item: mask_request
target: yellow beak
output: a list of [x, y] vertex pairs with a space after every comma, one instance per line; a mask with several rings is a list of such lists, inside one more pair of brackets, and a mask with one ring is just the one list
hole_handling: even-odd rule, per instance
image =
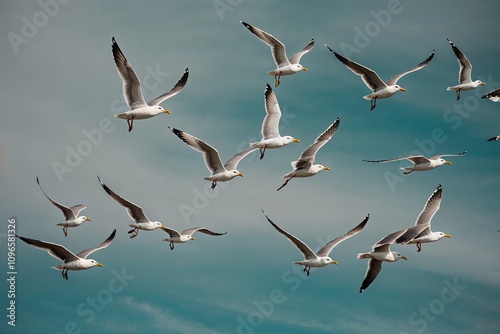
[[408, 260], [406, 256], [402, 256], [401, 258], [407, 261]]
[[300, 143], [300, 140], [298, 139], [294, 139], [293, 142]]
[[102, 267], [103, 267], [103, 264], [99, 263], [97, 263], [97, 266]]
[[170, 114], [170, 111], [166, 110], [163, 110], [164, 113]]
[[330, 168], [325, 166], [323, 169], [324, 170], [330, 171], [331, 169]]
[[193, 237], [191, 237], [190, 240], [197, 240]]
[[338, 265], [338, 262], [334, 260], [332, 260], [331, 263], [337, 265]]
[[304, 67], [304, 68], [301, 69], [304, 71], [308, 71], [308, 69]]
[[406, 88], [400, 87], [400, 91], [406, 92], [407, 91]]
[[445, 161], [444, 164], [452, 165], [452, 162], [448, 161]]
[[86, 217], [87, 218], [84, 220], [89, 221], [92, 220], [90, 218]]
[[442, 237], [451, 238], [452, 238], [451, 235], [447, 234], [443, 234], [445, 235]]
[[245, 175], [243, 173], [240, 173], [236, 175], [239, 176], [243, 177]]

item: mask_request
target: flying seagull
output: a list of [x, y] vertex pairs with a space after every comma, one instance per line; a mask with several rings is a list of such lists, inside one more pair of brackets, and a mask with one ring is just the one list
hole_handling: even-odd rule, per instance
[[285, 45], [273, 36], [270, 34], [260, 29], [242, 21], [240, 21], [244, 26], [262, 41], [270, 47], [273, 58], [277, 68], [267, 73], [275, 78], [275, 88], [280, 84], [280, 77], [283, 75], [290, 75], [302, 71], [309, 71], [299, 63], [301, 58], [301, 57], [312, 49], [314, 45], [314, 39], [311, 39], [304, 49], [298, 52], [288, 59], [286, 54]]
[[500, 102], [500, 88], [498, 89], [496, 89], [482, 96], [481, 98], [486, 99], [488, 99], [494, 102]]
[[65, 218], [64, 222], [56, 224], [58, 226], [63, 226], [63, 232], [66, 238], [67, 232], [68, 227], [76, 227], [80, 225], [86, 221], [90, 221], [91, 219], [85, 216], [78, 216], [81, 211], [87, 207], [81, 204], [76, 205], [69, 208], [53, 200], [45, 193], [40, 184], [38, 177], [37, 176], [36, 180], [40, 188], [47, 199], [55, 206], [61, 210]]
[[154, 230], [158, 228], [164, 228], [165, 226], [161, 223], [157, 221], [150, 221], [145, 215], [141, 207], [125, 199], [114, 192], [106, 185], [102, 182], [98, 175], [97, 177], [101, 185], [111, 198], [121, 205], [124, 206], [129, 216], [134, 222], [134, 224], [128, 224], [133, 229], [127, 232], [131, 234], [130, 238], [135, 238], [138, 234], [139, 230], [144, 230], [149, 231]]
[[182, 77], [170, 91], [146, 103], [142, 94], [141, 87], [141, 83], [138, 77], [120, 49], [114, 37], [112, 39], [112, 50], [115, 63], [118, 73], [123, 82], [123, 92], [125, 100], [129, 108], [127, 112], [115, 114], [116, 118], [127, 119], [129, 133], [133, 127], [133, 121], [136, 119], [147, 119], [162, 113], [170, 114], [169, 110], [165, 110], [159, 105], [165, 100], [178, 94], [183, 88], [188, 80], [189, 70], [186, 68]]
[[382, 261], [390, 262], [394, 262], [400, 259], [408, 260], [406, 257], [397, 252], [392, 252], [390, 249], [390, 245], [394, 243], [402, 235], [408, 230], [404, 229], [390, 234], [385, 237], [372, 246], [372, 251], [365, 253], [359, 253], [357, 256], [358, 259], [362, 259], [369, 258], [367, 269], [359, 292], [361, 293], [376, 279], [382, 268]]
[[432, 193], [418, 217], [413, 228], [408, 229], [405, 233], [396, 240], [396, 243], [401, 244], [416, 244], [418, 253], [421, 251], [421, 244], [424, 243], [434, 242], [439, 240], [444, 237], [451, 238], [451, 235], [441, 232], [431, 232], [431, 221], [436, 212], [439, 210], [442, 197], [442, 187], [440, 184], [433, 193]]
[[445, 164], [451, 165], [452, 163], [442, 158], [448, 156], [463, 156], [468, 152], [466, 151], [458, 154], [452, 154], [438, 155], [428, 158], [422, 155], [414, 155], [404, 156], [397, 158], [382, 160], [362, 160], [368, 162], [382, 163], [398, 161], [403, 160], [407, 160], [413, 163], [413, 166], [403, 167], [401, 169], [406, 171], [402, 173], [406, 175], [416, 171], [425, 171], [430, 170], [436, 168]]
[[400, 73], [394, 76], [388, 81], [384, 83], [376, 72], [362, 65], [348, 59], [335, 52], [325, 44], [329, 51], [333, 53], [337, 59], [338, 59], [350, 70], [357, 75], [361, 77], [366, 86], [372, 90], [372, 93], [363, 97], [365, 99], [371, 101], [371, 110], [375, 109], [377, 99], [387, 98], [399, 91], [406, 91], [406, 89], [397, 85], [397, 81], [404, 76], [408, 74], [424, 68], [432, 59], [434, 57], [435, 51], [433, 51], [429, 57], [413, 68], [405, 72]]
[[293, 262], [296, 264], [304, 266], [303, 271], [309, 276], [311, 267], [321, 268], [329, 264], [338, 264], [338, 262], [330, 258], [329, 255], [333, 248], [343, 241], [359, 233], [364, 227], [368, 221], [370, 215], [367, 215], [363, 221], [344, 235], [332, 240], [326, 244], [316, 253], [315, 253], [302, 241], [284, 230], [277, 225], [266, 215], [265, 216], [270, 224], [278, 231], [286, 237], [304, 256], [304, 260]]
[[337, 119], [321, 134], [316, 138], [315, 142], [308, 147], [305, 151], [303, 151], [298, 160], [291, 163], [293, 171], [288, 173], [283, 176], [286, 180], [281, 186], [277, 189], [278, 191], [288, 184], [291, 179], [295, 177], [309, 177], [314, 175], [324, 170], [330, 170], [330, 168], [319, 164], [313, 164], [315, 160], [315, 156], [319, 149], [329, 141], [335, 133], [341, 120], [337, 117]]
[[481, 85], [485, 85], [485, 83], [479, 80], [472, 81], [471, 76], [472, 66], [468, 58], [448, 39], [447, 40], [451, 47], [457, 58], [459, 65], [459, 79], [458, 77], [459, 85], [448, 87], [447, 86], [447, 90], [456, 90], [456, 100], [460, 100], [460, 92], [462, 91], [474, 89]]
[[202, 153], [207, 167], [211, 174], [212, 175], [204, 178], [206, 180], [212, 181], [211, 189], [215, 189], [218, 181], [221, 182], [228, 181], [237, 176], [245, 176], [237, 170], [237, 166], [240, 161], [250, 153], [256, 150], [256, 148], [252, 148], [239, 152], [230, 159], [223, 165], [217, 150], [203, 141], [185, 132], [174, 128], [169, 127], [170, 130], [189, 146], [195, 150]]
[[58, 244], [28, 238], [17, 235], [15, 236], [34, 247], [45, 250], [52, 256], [62, 261], [64, 263], [53, 268], [57, 270], [62, 270], [62, 275], [63, 279], [68, 280], [68, 270], [85, 270], [96, 266], [103, 267], [103, 265], [92, 259], [86, 259], [90, 254], [96, 251], [107, 247], [113, 240], [116, 233], [116, 228], [108, 238], [97, 247], [87, 249], [75, 254], [63, 246]]
[[184, 230], [180, 233], [176, 230], [171, 228], [165, 227], [161, 227], [165, 232], [169, 234], [169, 238], [162, 240], [169, 242], [170, 249], [173, 250], [175, 243], [184, 243], [190, 240], [195, 240], [195, 238], [191, 236], [194, 232], [198, 232], [213, 236], [219, 236], [227, 234], [227, 232], [221, 233], [215, 232], [209, 229], [202, 227], [197, 227]]
[[250, 148], [260, 148], [260, 159], [264, 158], [265, 150], [268, 149], [280, 148], [293, 142], [300, 143], [300, 140], [290, 136], [281, 136], [279, 132], [279, 122], [282, 114], [275, 94], [268, 83], [265, 90], [265, 107], [266, 115], [262, 124], [261, 132], [262, 134], [262, 139], [260, 142], [250, 143]]

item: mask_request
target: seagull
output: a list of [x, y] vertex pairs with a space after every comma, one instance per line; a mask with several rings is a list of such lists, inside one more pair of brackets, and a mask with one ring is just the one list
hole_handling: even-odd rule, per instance
[[115, 114], [115, 117], [127, 120], [128, 128], [129, 133], [132, 129], [134, 119], [147, 119], [162, 113], [170, 114], [169, 110], [165, 110], [159, 105], [165, 100], [176, 95], [182, 90], [186, 83], [188, 78], [189, 72], [188, 68], [186, 68], [182, 77], [170, 91], [146, 103], [141, 91], [141, 83], [138, 77], [120, 49], [114, 37], [112, 39], [112, 50], [115, 63], [119, 75], [123, 82], [123, 92], [125, 100], [129, 108], [127, 112]]
[[333, 250], [333, 248], [343, 241], [359, 233], [364, 227], [368, 221], [370, 215], [367, 215], [363, 221], [355, 227], [345, 234], [327, 243], [315, 254], [304, 242], [287, 232], [271, 221], [269, 217], [263, 211], [264, 215], [272, 226], [282, 234], [289, 239], [289, 240], [304, 256], [304, 260], [295, 262], [293, 263], [304, 266], [303, 271], [309, 276], [311, 267], [321, 268], [329, 264], [333, 264], [338, 265], [337, 261], [333, 260], [329, 257], [329, 253]]
[[214, 236], [219, 236], [227, 234], [227, 232], [221, 233], [215, 232], [203, 227], [197, 227], [184, 230], [180, 233], [174, 229], [166, 227], [161, 227], [165, 232], [169, 234], [170, 238], [162, 240], [169, 242], [170, 249], [173, 250], [175, 243], [184, 243], [190, 240], [196, 240], [192, 235], [194, 232], [198, 232]]
[[406, 175], [416, 171], [425, 171], [430, 170], [436, 168], [445, 164], [451, 165], [452, 163], [442, 158], [446, 156], [463, 156], [468, 152], [466, 151], [458, 154], [452, 154], [438, 155], [428, 158], [422, 155], [414, 155], [404, 156], [397, 158], [382, 160], [362, 160], [368, 162], [382, 163], [398, 161], [403, 160], [407, 160], [413, 163], [413, 166], [403, 167], [401, 169], [406, 171], [402, 173]]
[[456, 90], [456, 100], [460, 100], [460, 92], [462, 91], [474, 89], [481, 85], [485, 85], [485, 83], [479, 80], [472, 81], [471, 78], [472, 65], [466, 56], [448, 39], [447, 40], [451, 47], [457, 58], [459, 65], [459, 85], [448, 87], [447, 86], [447, 90]]
[[96, 266], [103, 267], [103, 265], [92, 259], [87, 259], [87, 256], [96, 251], [107, 247], [113, 240], [116, 233], [116, 228], [108, 238], [97, 247], [87, 249], [75, 254], [63, 246], [58, 244], [23, 237], [16, 234], [15, 236], [34, 247], [45, 250], [52, 256], [62, 261], [64, 263], [53, 268], [57, 270], [62, 270], [62, 275], [63, 279], [68, 280], [68, 270], [85, 270]]
[[357, 256], [358, 259], [362, 259], [369, 258], [367, 270], [359, 291], [361, 293], [376, 279], [382, 268], [382, 261], [390, 262], [394, 262], [400, 259], [407, 260], [407, 257], [402, 255], [399, 253], [390, 251], [390, 245], [394, 243], [402, 235], [408, 230], [404, 229], [390, 234], [385, 237], [372, 246], [372, 251], [367, 253], [359, 253]]
[[203, 178], [212, 182], [211, 189], [215, 189], [218, 181], [222, 182], [230, 180], [237, 176], [243, 177], [244, 175], [236, 169], [239, 162], [250, 153], [256, 150], [256, 148], [252, 148], [239, 152], [230, 159], [223, 165], [217, 150], [208, 144], [197, 138], [187, 133], [177, 129], [169, 127], [170, 130], [189, 146], [195, 150], [202, 153], [207, 167], [212, 174], [211, 176]]
[[150, 221], [145, 215], [141, 207], [129, 201], [118, 195], [102, 182], [98, 175], [97, 177], [100, 183], [103, 188], [111, 197], [114, 200], [121, 205], [124, 206], [129, 216], [134, 222], [134, 224], [128, 224], [133, 229], [127, 232], [131, 234], [130, 239], [135, 238], [138, 234], [139, 230], [145, 230], [149, 231], [154, 230], [158, 228], [164, 228], [165, 226], [161, 223], [157, 221]]
[[387, 98], [395, 94], [396, 92], [401, 91], [406, 92], [406, 89], [397, 85], [397, 81], [404, 76], [408, 74], [424, 68], [432, 59], [434, 57], [435, 51], [433, 50], [430, 56], [422, 62], [413, 68], [405, 72], [400, 73], [394, 76], [388, 81], [384, 83], [376, 72], [362, 65], [348, 59], [335, 52], [325, 44], [329, 51], [333, 53], [346, 67], [361, 78], [367, 87], [371, 89], [374, 93], [364, 96], [363, 98], [371, 101], [371, 110], [375, 109], [377, 99]]
[[81, 204], [76, 205], [69, 208], [53, 200], [45, 193], [40, 184], [38, 177], [37, 176], [36, 180], [41, 189], [43, 193], [46, 197], [51, 203], [62, 211], [65, 218], [64, 222], [56, 224], [58, 226], [63, 226], [63, 232], [66, 238], [67, 232], [68, 227], [76, 227], [82, 224], [83, 222], [92, 220], [88, 217], [84, 216], [78, 216], [80, 212], [86, 208], [86, 206]]
[[487, 140], [488, 141], [500, 141], [500, 135], [493, 137]]
[[278, 191], [288, 184], [291, 179], [295, 177], [310, 177], [324, 170], [330, 171], [330, 168], [319, 164], [313, 164], [315, 160], [315, 156], [319, 149], [329, 141], [335, 133], [341, 120], [337, 117], [334, 123], [333, 123], [321, 134], [316, 138], [315, 142], [308, 147], [305, 151], [303, 151], [298, 160], [291, 163], [293, 171], [288, 173], [283, 176], [286, 180], [284, 184], [283, 184], [277, 189]]
[[439, 240], [444, 237], [451, 238], [451, 235], [441, 232], [432, 232], [430, 224], [433, 217], [438, 210], [439, 210], [442, 197], [442, 187], [440, 184], [436, 190], [432, 193], [418, 217], [413, 228], [408, 229], [406, 233], [399, 237], [395, 242], [399, 244], [416, 244], [417, 248], [417, 252], [421, 252], [421, 244], [424, 243], [434, 242]]
[[495, 90], [494, 90], [482, 96], [481, 98], [486, 99], [488, 99], [494, 102], [500, 102], [500, 88]]
[[267, 45], [271, 47], [271, 52], [275, 63], [277, 67], [275, 70], [268, 72], [268, 74], [275, 77], [275, 88], [280, 84], [280, 77], [283, 75], [290, 75], [302, 71], [308, 71], [308, 69], [299, 64], [301, 57], [312, 49], [314, 45], [314, 39], [311, 39], [304, 49], [298, 52], [288, 59], [284, 44], [270, 34], [260, 29], [242, 21], [240, 21], [245, 27]]
[[268, 147], [270, 149], [282, 147], [290, 143], [295, 142], [300, 143], [300, 140], [290, 136], [281, 136], [279, 132], [279, 122], [282, 114], [275, 94], [268, 83], [265, 90], [265, 105], [266, 115], [262, 124], [261, 132], [263, 137], [260, 142], [250, 143], [250, 148], [260, 148], [260, 159], [264, 158], [265, 151]]

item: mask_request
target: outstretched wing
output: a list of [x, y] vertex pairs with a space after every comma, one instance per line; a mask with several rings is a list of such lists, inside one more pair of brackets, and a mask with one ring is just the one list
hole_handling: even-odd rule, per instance
[[415, 225], [430, 225], [433, 217], [440, 207], [442, 196], [442, 187], [440, 184], [436, 189], [431, 195], [428, 199], [423, 209], [419, 215], [416, 221]]
[[368, 262], [366, 273], [360, 288], [360, 293], [362, 293], [376, 278], [380, 272], [382, 268], [382, 261], [377, 260], [372, 258]]
[[197, 138], [183, 131], [173, 128], [169, 127], [169, 129], [189, 146], [197, 151], [202, 153], [204, 158], [205, 163], [207, 167], [212, 174], [223, 172], [225, 170], [220, 158], [218, 151], [214, 148], [208, 144]]
[[313, 164], [315, 160], [315, 156], [318, 150], [324, 145], [332, 138], [336, 131], [341, 120], [337, 117], [335, 121], [321, 134], [317, 137], [314, 143], [309, 146], [306, 150], [304, 150], [297, 161], [292, 164], [295, 169], [306, 168]]
[[98, 246], [96, 247], [87, 249], [82, 251], [77, 254], [76, 255], [76, 256], [84, 259], [88, 257], [87, 256], [96, 251], [100, 249], [106, 248], [113, 240], [116, 234], [116, 229], [114, 229], [110, 236]]
[[228, 160], [224, 166], [227, 170], [233, 170], [237, 169], [237, 166], [240, 161], [249, 154], [254, 151], [258, 149], [256, 148], [251, 148], [242, 151], [238, 153]]
[[63, 246], [57, 244], [29, 238], [24, 237], [16, 235], [18, 238], [34, 247], [44, 250], [46, 250], [49, 254], [55, 258], [65, 262], [73, 261], [78, 259], [77, 255], [76, 255], [67, 249]]
[[193, 228], [187, 229], [181, 232], [182, 235], [191, 235], [195, 232], [198, 232], [213, 236], [219, 236], [227, 234], [227, 232], [221, 233], [216, 232], [211, 230], [207, 228], [201, 227], [195, 227], [197, 228]]
[[290, 56], [289, 62], [292, 64], [299, 64], [300, 60], [302, 56], [310, 51], [314, 46], [314, 39], [311, 39], [309, 43], [307, 44], [305, 48], [300, 51], [296, 53], [291, 57]]
[[266, 84], [265, 95], [265, 107], [266, 115], [262, 124], [261, 132], [263, 139], [275, 138], [280, 137], [279, 130], [279, 122], [282, 115], [276, 96], [269, 84]]
[[171, 228], [165, 227], [161, 227], [161, 229], [167, 233], [168, 233], [171, 238], [176, 237], [181, 237], [181, 234], [176, 230]]
[[468, 152], [466, 151], [463, 152], [458, 154], [451, 154], [437, 155], [430, 158], [431, 159], [437, 159], [448, 156], [463, 156]]
[[433, 51], [429, 57], [428, 57], [422, 62], [413, 68], [405, 72], [398, 74], [394, 76], [388, 81], [387, 80], [387, 85], [395, 85], [400, 78], [408, 74], [419, 70], [425, 67], [433, 58], [435, 54], [435, 53], [434, 49]]
[[460, 84], [470, 83], [471, 81], [471, 76], [472, 66], [470, 62], [466, 56], [448, 39], [447, 39], [451, 47], [457, 58], [457, 60], [459, 64], [459, 78], [458, 80]]
[[99, 175], [97, 177], [101, 185], [111, 198], [121, 205], [124, 206], [127, 212], [131, 219], [138, 223], [141, 222], [149, 222], [149, 219], [145, 215], [141, 207], [125, 199], [114, 192], [106, 185], [100, 180]]
[[86, 206], [81, 204], [73, 206], [74, 207], [69, 208], [53, 200], [45, 193], [40, 184], [38, 177], [37, 176], [36, 180], [41, 190], [47, 199], [55, 206], [61, 210], [66, 220], [73, 220], [77, 218], [79, 212], [86, 208]]
[[318, 257], [323, 257], [328, 256], [332, 249], [337, 245], [343, 241], [355, 235], [361, 231], [369, 220], [369, 215], [367, 215], [363, 221], [344, 235], [337, 238], [329, 242], [322, 247], [317, 253]]
[[315, 253], [304, 243], [302, 241], [291, 234], [287, 232], [281, 228], [269, 219], [269, 217], [263, 212], [264, 214], [267, 219], [272, 226], [282, 234], [286, 237], [287, 237], [290, 242], [295, 245], [296, 248], [304, 255], [305, 259], [312, 259], [317, 257]]
[[115, 63], [118, 73], [122, 80], [123, 84], [123, 93], [125, 100], [127, 104], [130, 109], [134, 109], [147, 106], [141, 91], [141, 84], [139, 79], [131, 66], [128, 62], [118, 45], [113, 36], [112, 41], [112, 51]]
[[290, 63], [286, 56], [286, 52], [284, 44], [280, 42], [280, 41], [270, 34], [260, 29], [242, 21], [240, 21], [243, 25], [262, 41], [266, 44], [271, 47], [271, 51], [274, 61], [278, 67], [285, 65], [289, 65]]
[[178, 94], [184, 87], [187, 82], [189, 74], [189, 70], [187, 67], [182, 77], [170, 91], [154, 99], [149, 102], [148, 103], [149, 106], [156, 106], [163, 102], [165, 100]]
[[429, 162], [430, 160], [424, 156], [419, 155], [417, 156], [404, 156], [396, 158], [387, 159], [381, 160], [363, 160], [361, 161], [369, 162], [382, 163], [398, 161], [403, 160], [408, 160], [414, 163], [414, 164], [421, 163]]
[[376, 72], [362, 65], [348, 59], [342, 56], [334, 51], [325, 44], [329, 51], [333, 53], [337, 59], [338, 59], [350, 70], [357, 75], [361, 77], [365, 85], [373, 91], [377, 91], [387, 86], [381, 79]]
[[481, 98], [486, 99], [488, 99], [494, 102], [500, 102], [500, 88], [495, 90], [494, 90], [482, 96]]

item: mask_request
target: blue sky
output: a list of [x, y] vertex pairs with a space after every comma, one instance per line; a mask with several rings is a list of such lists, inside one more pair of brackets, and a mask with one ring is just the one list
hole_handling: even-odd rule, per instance
[[[0, 248], [7, 262], [7, 219], [15, 217], [17, 234], [65, 245], [75, 252], [101, 243], [116, 227], [118, 236], [108, 248], [91, 255], [105, 267], [70, 273], [67, 283], [53, 268], [59, 261], [23, 243], [16, 242], [16, 327], [7, 325], [8, 287], [3, 280], [1, 302], [5, 313], [0, 326], [1, 333], [392, 333], [491, 333], [500, 331], [498, 213], [500, 144], [485, 140], [500, 133], [500, 105], [478, 97], [500, 85], [499, 47], [494, 38], [499, 29], [500, 4], [495, 1], [369, 1], [358, 2], [322, 1], [284, 1], [262, 2], [219, 0], [215, 1], [151, 2], [3, 2], [0, 9], [2, 100], [0, 144], [1, 213], [5, 224], [0, 236]], [[265, 85], [274, 81], [266, 72], [275, 68], [268, 47], [245, 29], [240, 19], [265, 30], [286, 44], [289, 56], [315, 38], [315, 48], [300, 61], [310, 71], [283, 78], [275, 91], [284, 115], [282, 133], [299, 138], [302, 143], [268, 151], [262, 162], [253, 154], [238, 165], [245, 176], [211, 189], [202, 157], [175, 137], [166, 126], [177, 127], [214, 145], [224, 160], [260, 137]], [[443, 204], [433, 220], [433, 229], [451, 234], [454, 238], [423, 246], [421, 254], [412, 246], [393, 246], [410, 260], [385, 264], [377, 280], [362, 294], [357, 293], [366, 269], [366, 260], [356, 260], [356, 253], [370, 251], [371, 245], [389, 233], [411, 225], [438, 183], [443, 185]], [[125, 111], [120, 80], [111, 55], [112, 35], [144, 84], [146, 100], [170, 90], [188, 66], [191, 74], [183, 92], [162, 104], [171, 114], [136, 122], [130, 134], [124, 121], [112, 117], [115, 112]], [[122, 196], [142, 206], [148, 217], [178, 230], [201, 225], [228, 234], [220, 238], [199, 234], [195, 241], [169, 249], [164, 231], [142, 232], [132, 241], [127, 235], [129, 216], [100, 187], [96, 175]], [[427, 67], [398, 81], [408, 91], [378, 102], [374, 111], [362, 97], [370, 90], [328, 51], [324, 45], [375, 70], [385, 80], [420, 63], [435, 49], [436, 55]], [[265, 220], [262, 209], [278, 224], [317, 250], [327, 241], [348, 231], [370, 213], [370, 220], [362, 232], [338, 246], [331, 255], [340, 265], [311, 270], [309, 278], [293, 262], [301, 259], [301, 254]], [[317, 155], [317, 161], [332, 168], [311, 178], [292, 180], [283, 190], [276, 192], [294, 159], [338, 117], [342, 120], [336, 135]], [[452, 165], [404, 177], [398, 169], [407, 163], [369, 164], [361, 159], [383, 159], [418, 152], [430, 155], [466, 151], [466, 157], [451, 157]], [[446, 38], [450, 39], [472, 60], [474, 78], [486, 81], [486, 87], [463, 93], [460, 102], [445, 88], [457, 83], [458, 65]], [[63, 215], [46, 200], [35, 181], [37, 175], [49, 197], [68, 205], [83, 203], [92, 221], [71, 230], [66, 238], [57, 226]], [[66, 165], [68, 170], [56, 172], [55, 166]], [[71, 150], [81, 154], [67, 161]]]

